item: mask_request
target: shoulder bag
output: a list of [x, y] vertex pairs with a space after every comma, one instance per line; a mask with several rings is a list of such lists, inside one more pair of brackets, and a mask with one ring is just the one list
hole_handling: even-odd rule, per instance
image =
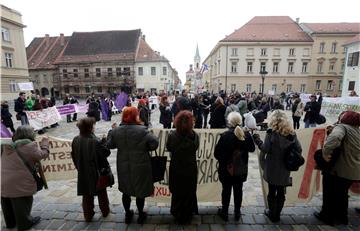
[[160, 156], [158, 155], [156, 149], [155, 152], [155, 156], [151, 156], [152, 175], [153, 181], [154, 182], [158, 182], [164, 180], [164, 176], [166, 168], [167, 158], [167, 156]]

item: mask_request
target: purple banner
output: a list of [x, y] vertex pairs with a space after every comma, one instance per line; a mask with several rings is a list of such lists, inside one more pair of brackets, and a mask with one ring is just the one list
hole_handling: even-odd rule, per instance
[[102, 119], [106, 121], [110, 120], [109, 119], [109, 106], [107, 102], [106, 102], [102, 97], [100, 102], [101, 104]]
[[60, 115], [66, 115], [71, 114], [76, 112], [75, 105], [73, 104], [66, 104], [68, 105], [56, 106], [56, 107]]
[[120, 92], [115, 101], [115, 104], [116, 108], [120, 111], [125, 107], [128, 99], [128, 95], [124, 92]]
[[9, 131], [3, 123], [1, 123], [1, 138], [11, 138], [12, 136], [11, 132]]

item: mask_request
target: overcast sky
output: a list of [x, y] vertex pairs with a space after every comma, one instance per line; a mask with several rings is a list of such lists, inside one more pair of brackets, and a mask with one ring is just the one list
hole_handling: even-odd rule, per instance
[[284, 0], [190, 0], [106, 0], [99, 1], [79, 0], [1, 0], [2, 4], [18, 11], [22, 14], [23, 23], [27, 26], [24, 30], [26, 47], [34, 37], [42, 37], [46, 34], [57, 37], [61, 32], [68, 36], [73, 32], [140, 29], [146, 36], [146, 40], [154, 50], [159, 51], [169, 59], [172, 66], [178, 70], [180, 78], [184, 81], [186, 72], [193, 61], [197, 44], [198, 44], [202, 61], [206, 58], [217, 42], [232, 33], [235, 29], [239, 28], [255, 16], [290, 16], [294, 21], [298, 16], [301, 22], [360, 22], [360, 4], [358, 0], [335, 1], [323, 0], [300, 0], [296, 1]]

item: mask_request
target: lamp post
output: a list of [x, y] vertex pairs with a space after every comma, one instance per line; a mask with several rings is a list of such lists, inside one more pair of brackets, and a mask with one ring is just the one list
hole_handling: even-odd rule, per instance
[[260, 73], [262, 80], [262, 92], [261, 92], [264, 96], [264, 85], [265, 75], [269, 73], [264, 69], [260, 71]]

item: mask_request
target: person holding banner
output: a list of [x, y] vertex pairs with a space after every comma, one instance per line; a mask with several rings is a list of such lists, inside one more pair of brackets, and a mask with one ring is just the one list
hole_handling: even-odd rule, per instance
[[71, 156], [78, 172], [77, 187], [77, 195], [82, 197], [82, 205], [85, 221], [90, 222], [95, 214], [94, 209], [94, 196], [98, 196], [99, 206], [103, 217], [107, 217], [110, 211], [109, 206], [109, 202], [106, 187], [99, 190], [96, 186], [102, 168], [107, 168], [109, 164], [106, 158], [110, 155], [110, 150], [106, 148], [105, 144], [106, 140], [99, 140], [94, 134], [94, 125], [96, 122], [94, 118], [88, 117], [80, 119], [77, 125], [81, 134], [73, 138]]
[[290, 171], [286, 170], [284, 158], [292, 144], [299, 154], [302, 150], [301, 145], [296, 136], [296, 134], [286, 114], [283, 110], [275, 110], [269, 115], [268, 124], [271, 129], [267, 130], [265, 141], [263, 143], [258, 134], [253, 135], [254, 140], [263, 154], [260, 158], [260, 162], [264, 163], [262, 167], [264, 170], [264, 180], [268, 183], [269, 191], [267, 197], [268, 207], [265, 211], [265, 215], [273, 222], [278, 222], [280, 219], [280, 214], [285, 202], [285, 195], [286, 187], [292, 185], [290, 175]]
[[139, 113], [136, 107], [125, 107], [123, 111], [122, 122], [120, 126], [113, 129], [109, 132], [108, 137], [107, 146], [111, 149], [117, 148], [117, 165], [118, 183], [119, 191], [123, 192], [122, 201], [125, 212], [125, 223], [127, 224], [131, 223], [134, 214], [133, 210], [130, 210], [131, 196], [136, 197], [136, 203], [139, 215], [137, 221], [139, 224], [143, 224], [146, 219], [147, 215], [143, 210], [145, 201], [145, 198], [151, 196], [154, 192], [154, 187], [153, 183], [151, 162], [149, 152], [155, 150], [158, 146], [159, 142], [157, 137], [146, 128], [139, 119]]
[[16, 118], [17, 120], [21, 120], [21, 124], [24, 125], [29, 124], [29, 122], [25, 112], [24, 111], [26, 110], [25, 101], [25, 92], [20, 92], [17, 100], [15, 100], [15, 107], [14, 109], [16, 113], [17, 111]]
[[329, 162], [332, 158], [336, 158], [332, 155], [335, 149], [340, 147], [341, 151], [335, 162], [334, 167], [328, 172], [323, 171], [323, 203], [321, 213], [315, 212], [314, 216], [328, 225], [333, 225], [337, 222], [346, 225], [348, 224], [348, 191], [353, 182], [360, 180], [360, 127], [360, 113], [352, 111], [346, 111], [340, 118], [340, 123], [335, 126], [327, 138], [323, 148], [323, 158]]
[[222, 184], [222, 208], [218, 210], [218, 214], [224, 221], [228, 221], [228, 211], [232, 188], [234, 193], [235, 216], [235, 220], [239, 221], [241, 214], [240, 210], [242, 202], [242, 192], [243, 182], [247, 181], [249, 152], [255, 152], [255, 146], [250, 133], [246, 132], [246, 133], [241, 129], [242, 117], [240, 113], [236, 112], [230, 112], [227, 118], [229, 129], [222, 134], [215, 148], [214, 156], [219, 162], [219, 167], [218, 171], [219, 175], [219, 179]]
[[168, 136], [166, 147], [171, 154], [171, 158], [169, 172], [169, 189], [172, 194], [171, 201], [171, 207], [170, 211], [171, 213], [179, 224], [190, 224], [193, 214], [198, 214], [197, 198], [196, 194], [197, 186], [197, 169], [196, 152], [199, 147], [199, 137], [193, 129], [194, 125], [194, 117], [190, 111], [185, 110], [180, 112], [179, 112], [175, 118], [174, 125], [176, 130], [171, 132]]
[[5, 141], [1, 144], [1, 205], [5, 220], [6, 228], [11, 229], [17, 226], [17, 230], [27, 230], [39, 223], [41, 219], [39, 216], [33, 217], [31, 215], [31, 210], [33, 202], [33, 196], [37, 191], [37, 185], [35, 181], [30, 168], [34, 168], [35, 163], [49, 156], [49, 143], [48, 138], [43, 138], [40, 142], [39, 147], [35, 140], [35, 133], [33, 128], [28, 125], [22, 125], [17, 128], [11, 140]]

